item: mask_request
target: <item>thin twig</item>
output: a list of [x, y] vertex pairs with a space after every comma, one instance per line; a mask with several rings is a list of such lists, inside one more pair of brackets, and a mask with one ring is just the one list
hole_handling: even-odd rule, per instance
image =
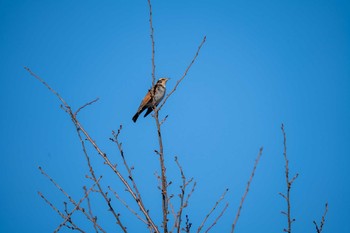
[[97, 98], [89, 102], [78, 108], [78, 109], [74, 114], [76, 117], [77, 115], [81, 110], [89, 105], [91, 105], [99, 100], [99, 98]]
[[[64, 219], [66, 219], [66, 216], [53, 205], [41, 192], [38, 192], [38, 194], [51, 208], [55, 211]], [[65, 225], [67, 226], [65, 227], [71, 228], [69, 229], [77, 230], [81, 232], [86, 232], [81, 229], [75, 224], [73, 222], [70, 218], [68, 221], [72, 226]]]
[[97, 183], [98, 190], [98, 194], [99, 192], [103, 198], [107, 204], [107, 205], [109, 208], [109, 210], [113, 215], [116, 220], [117, 223], [121, 228], [124, 233], [127, 233], [126, 228], [122, 223], [120, 219], [120, 215], [116, 213], [111, 203], [111, 199], [107, 196], [109, 194], [108, 193], [103, 191], [102, 187], [99, 182], [97, 182], [97, 178], [95, 174], [94, 170], [91, 164], [89, 155], [88, 154], [86, 149], [85, 142], [82, 137], [80, 132], [79, 128], [76, 128], [79, 139], [81, 143], [83, 152], [85, 156], [91, 177], [94, 182]]
[[203, 227], [205, 223], [209, 217], [214, 211], [220, 203], [225, 197], [225, 196], [228, 191], [228, 189], [226, 189], [219, 199], [220, 200], [216, 201], [215, 205], [213, 207], [205, 217], [198, 229], [197, 232], [198, 233], [200, 232]]
[[134, 210], [118, 195], [116, 191], [115, 191], [109, 186], [108, 185], [108, 189], [113, 192], [113, 193], [118, 200], [133, 214], [140, 220], [144, 223], [149, 227], [149, 223], [144, 219]]
[[132, 173], [132, 168], [130, 168], [126, 160], [122, 146], [122, 143], [120, 143], [118, 137], [122, 129], [122, 125], [121, 124], [116, 134], [115, 131], [112, 131], [113, 138], [110, 138], [110, 140], [117, 144], [118, 149], [123, 161], [123, 163], [128, 173], [128, 177], [130, 181], [131, 180], [135, 193], [140, 200], [142, 201], [141, 195], [139, 191], [135, 182], [135, 180]]
[[[70, 220], [73, 213], [77, 210], [81, 210], [91, 222], [103, 232], [106, 232], [93, 220], [95, 219], [91, 217], [84, 211], [85, 210], [80, 208], [81, 203], [87, 198], [89, 194], [92, 190], [96, 184], [97, 183], [94, 183], [89, 190], [86, 191], [84, 196], [80, 199], [78, 203], [77, 203], [72, 199], [70, 199], [71, 203], [75, 206], [73, 210], [68, 214], [63, 222], [55, 229], [55, 233], [59, 231], [61, 227], [65, 225], [66, 222]], [[101, 177], [96, 181], [99, 182], [101, 178]]]
[[318, 225], [316, 222], [317, 221], [313, 221], [314, 224], [316, 228], [317, 233], [322, 233], [323, 227], [325, 222], [325, 218], [328, 211], [328, 203], [326, 203], [325, 206], [325, 210], [323, 215], [319, 226]]
[[210, 229], [211, 231], [211, 227], [212, 228], [216, 225], [218, 221], [223, 215], [229, 205], [229, 203], [226, 203], [225, 207], [223, 209], [218, 216], [214, 221], [210, 227], [208, 227], [208, 228], [205, 232], [205, 233], [209, 232]]
[[171, 231], [171, 233], [176, 226], [177, 230], [177, 233], [180, 233], [183, 209], [187, 207], [188, 205], [188, 201], [194, 191], [194, 190], [196, 183], [196, 181], [194, 184], [189, 194], [188, 194], [186, 199], [184, 199], [187, 186], [193, 181], [193, 178], [187, 180], [182, 168], [182, 167], [179, 162], [177, 156], [175, 156], [175, 161], [180, 171], [182, 181], [182, 185], [180, 186], [181, 190], [181, 193], [179, 194], [180, 200], [180, 206], [175, 218], [174, 225]]
[[30, 73], [30, 75], [32, 75], [34, 77], [44, 85], [55, 95], [56, 95], [57, 99], [58, 97], [59, 99], [66, 109], [70, 108], [68, 104], [66, 102], [61, 96], [60, 94], [53, 89], [42, 79], [37, 75], [31, 71], [28, 67], [24, 67], [24, 69]]
[[152, 14], [152, 7], [151, 2], [152, 1], [148, 0], [149, 11], [149, 15], [150, 31], [150, 35], [152, 46], [152, 87], [154, 87], [155, 83], [155, 71], [156, 67], [155, 62], [155, 50], [154, 33], [153, 23]]
[[286, 194], [279, 193], [286, 201], [287, 205], [287, 212], [282, 211], [282, 215], [283, 214], [287, 216], [287, 229], [284, 229], [284, 232], [291, 233], [292, 233], [292, 223], [296, 220], [291, 218], [291, 210], [290, 193], [293, 182], [295, 181], [298, 176], [298, 173], [296, 173], [294, 177], [291, 179], [289, 179], [289, 161], [287, 155], [287, 142], [286, 135], [283, 123], [281, 126], [281, 128], [283, 136], [283, 143], [284, 149], [283, 154], [285, 161], [285, 174], [287, 190]]
[[98, 229], [96, 224], [97, 218], [97, 216], [94, 216], [92, 210], [89, 196], [87, 195], [87, 191], [88, 191], [84, 185], [83, 189], [84, 187], [84, 191], [86, 195], [87, 204], [88, 208], [88, 213], [93, 220], [93, 226], [96, 232], [97, 233], [98, 233]]
[[126, 180], [122, 175], [110, 161], [106, 154], [103, 152], [97, 144], [91, 137], [81, 124], [73, 113], [73, 112], [70, 107], [60, 95], [53, 89], [42, 79], [31, 71], [29, 68], [25, 67], [26, 70], [34, 77], [43, 84], [55, 95], [56, 95], [61, 102], [64, 106], [65, 107], [65, 111], [70, 115], [72, 121], [77, 129], [81, 131], [85, 136], [86, 138], [91, 144], [98, 153], [104, 160], [106, 165], [108, 165], [112, 170], [118, 177], [122, 183], [123, 183], [127, 190], [131, 195], [138, 205], [140, 209], [150, 223], [151, 226], [156, 233], [160, 233], [157, 227], [154, 223], [149, 214], [148, 211], [143, 204], [137, 197], [137, 196], [133, 191], [131, 187]]
[[231, 228], [231, 233], [233, 233], [236, 225], [240, 216], [240, 213], [242, 209], [244, 202], [249, 191], [250, 186], [252, 181], [255, 174], [256, 169], [260, 159], [263, 151], [263, 147], [261, 147], [258, 154], [257, 158], [256, 158], [252, 172], [248, 182], [244, 193], [241, 199], [241, 201], [239, 207], [237, 211], [236, 216]]
[[178, 86], [186, 76], [191, 67], [194, 63], [199, 54], [200, 51], [202, 47], [206, 40], [206, 36], [204, 36], [201, 43], [198, 48], [196, 53], [191, 62], [186, 69], [183, 75], [177, 82], [174, 87], [167, 95], [164, 99], [164, 100], [160, 106], [159, 108], [158, 106], [158, 112], [161, 109], [166, 102], [169, 97], [176, 91], [176, 89]]

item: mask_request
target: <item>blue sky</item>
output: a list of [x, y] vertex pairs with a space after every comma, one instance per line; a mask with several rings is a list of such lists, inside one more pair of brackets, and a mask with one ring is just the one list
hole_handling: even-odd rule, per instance
[[[188, 177], [194, 177], [198, 184], [186, 211], [195, 230], [227, 186], [230, 190], [225, 199], [231, 206], [212, 232], [229, 232], [234, 216], [260, 146], [264, 146], [264, 152], [235, 232], [282, 232], [287, 220], [279, 212], [285, 209], [285, 203], [278, 193], [285, 191], [283, 148], [283, 138], [280, 128], [282, 121], [286, 128], [291, 172], [300, 174], [292, 189], [292, 214], [296, 221], [292, 232], [315, 232], [313, 220], [319, 221], [328, 200], [329, 206], [324, 232], [347, 232], [344, 222], [348, 222], [350, 206], [349, 150], [350, 132], [350, 5], [347, 1], [279, 1], [275, 0], [267, 1], [182, 1], [153, 1], [156, 48], [156, 77], [167, 76], [171, 78], [167, 86], [170, 90], [186, 69], [204, 35], [208, 37], [197, 60], [187, 76], [162, 110], [161, 116], [170, 115], [163, 127], [163, 133], [169, 180], [174, 182], [171, 192], [177, 194], [180, 176], [173, 159], [176, 154]], [[2, 115], [0, 119], [1, 133], [1, 170], [0, 232], [51, 232], [61, 223], [61, 218], [36, 195], [39, 190], [62, 210], [64, 197], [36, 168], [40, 165], [69, 193], [77, 200], [83, 195], [82, 186], [91, 184], [84, 177], [88, 171], [74, 127], [54, 96], [24, 70], [22, 66], [27, 66], [49, 83], [75, 108], [99, 96], [99, 102], [80, 113], [80, 120], [99, 144], [115, 162], [120, 162], [116, 148], [108, 139], [113, 131], [123, 124], [121, 139], [128, 161], [135, 166], [135, 179], [139, 181], [144, 200], [156, 222], [161, 222], [161, 201], [154, 172], [159, 170], [157, 158], [153, 151], [157, 146], [155, 123], [151, 117], [140, 118], [135, 125], [131, 119], [151, 82], [151, 47], [149, 32], [147, 1], [31, 1], [1, 0], [0, 5], [0, 78]], [[104, 174], [103, 184], [112, 186], [129, 200], [121, 185], [92, 149], [91, 156], [99, 174]], [[117, 200], [113, 200], [130, 232], [147, 232], [141, 222], [128, 213]], [[96, 199], [94, 210], [109, 233], [117, 230], [102, 201]], [[90, 233], [93, 229], [87, 224], [81, 224]]]

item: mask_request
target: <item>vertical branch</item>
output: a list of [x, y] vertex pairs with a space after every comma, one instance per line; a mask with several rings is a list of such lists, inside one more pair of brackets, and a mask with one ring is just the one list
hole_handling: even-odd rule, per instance
[[326, 203], [325, 206], [325, 210], [323, 215], [319, 226], [318, 225], [316, 222], [317, 221], [313, 221], [314, 224], [316, 228], [316, 232], [318, 233], [322, 233], [323, 227], [325, 222], [325, 218], [328, 211], [328, 203]]
[[287, 216], [287, 229], [284, 229], [285, 232], [290, 233], [292, 232], [292, 224], [295, 220], [296, 219], [292, 219], [291, 214], [290, 194], [290, 191], [293, 183], [298, 176], [298, 173], [292, 178], [290, 180], [289, 175], [289, 161], [287, 155], [287, 145], [286, 134], [284, 129], [284, 125], [282, 123], [281, 127], [283, 138], [284, 151], [283, 153], [285, 161], [285, 174], [287, 190], [286, 194], [278, 193], [286, 200], [287, 206], [287, 212], [283, 211], [281, 213]]
[[177, 228], [177, 233], [180, 233], [181, 229], [182, 217], [183, 210], [188, 206], [189, 197], [190, 198], [194, 191], [196, 186], [196, 182], [195, 181], [191, 190], [187, 195], [186, 200], [185, 197], [186, 189], [189, 184], [193, 181], [193, 178], [187, 180], [182, 168], [182, 167], [179, 162], [177, 156], [175, 156], [175, 161], [180, 171], [182, 181], [182, 185], [180, 186], [181, 190], [181, 193], [179, 194], [180, 200], [180, 206], [178, 211], [176, 215], [175, 216], [174, 225], [172, 231], [171, 229], [171, 233], [174, 229], [175, 228]]
[[[159, 155], [161, 170], [161, 179], [162, 187], [161, 185], [162, 199], [163, 224], [164, 232], [166, 233], [168, 232], [167, 225], [168, 221], [167, 217], [168, 213], [168, 202], [167, 185], [166, 170], [164, 162], [163, 144], [161, 134], [160, 123], [159, 118], [158, 111], [155, 106], [154, 108], [156, 125], [157, 125], [157, 129], [159, 146]], [[155, 60], [155, 52], [154, 31], [153, 24], [151, 0], [148, 0], [149, 12], [150, 34], [152, 46], [152, 87], [155, 91], [154, 84], [155, 86], [155, 67], [156, 69]], [[153, 102], [154, 107], [155, 105], [155, 98], [153, 98], [155, 92], [151, 91], [151, 98]]]
[[148, 0], [149, 11], [149, 15], [150, 31], [150, 35], [152, 46], [152, 88], [155, 84], [155, 67], [156, 69], [155, 60], [155, 50], [154, 33], [153, 23], [152, 14], [152, 7], [151, 2], [152, 1]]
[[245, 200], [247, 195], [248, 194], [251, 183], [255, 174], [256, 169], [260, 159], [263, 151], [263, 147], [261, 147], [259, 151], [259, 153], [255, 161], [255, 162], [251, 175], [247, 184], [245, 192], [241, 199], [241, 201], [239, 207], [237, 211], [236, 216], [231, 228], [231, 233], [233, 233], [236, 225], [240, 216], [240, 213]]
[[167, 185], [166, 168], [164, 158], [164, 153], [162, 137], [161, 132], [161, 127], [159, 119], [159, 113], [158, 109], [155, 109], [155, 112], [154, 117], [156, 122], [158, 139], [159, 146], [159, 150], [158, 153], [160, 162], [161, 172], [161, 184], [162, 204], [163, 220], [163, 224], [164, 232], [167, 233], [168, 231], [167, 222], [168, 224], [168, 219], [167, 217], [169, 212], [168, 209], [169, 205], [169, 201], [167, 189]]
[[99, 182], [97, 182], [97, 178], [95, 174], [94, 170], [91, 164], [89, 155], [88, 154], [86, 148], [85, 143], [81, 135], [79, 128], [76, 128], [77, 133], [82, 146], [83, 153], [84, 153], [91, 176], [90, 178], [97, 184], [98, 190], [98, 191], [101, 195], [105, 201], [109, 208], [109, 211], [112, 213], [116, 220], [116, 222], [121, 228], [124, 233], [127, 233], [126, 228], [121, 222], [119, 214], [116, 213], [112, 205], [111, 204], [111, 200], [108, 196], [107, 197], [108, 193], [104, 192]]

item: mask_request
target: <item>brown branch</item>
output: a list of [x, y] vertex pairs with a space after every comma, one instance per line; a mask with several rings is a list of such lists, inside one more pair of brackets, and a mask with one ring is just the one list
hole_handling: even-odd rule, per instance
[[[38, 192], [38, 194], [51, 208], [55, 211], [64, 219], [66, 219], [66, 216], [55, 207], [41, 192]], [[81, 229], [75, 224], [73, 222], [71, 219], [68, 219], [68, 222], [73, 226], [69, 226], [67, 225], [65, 226], [73, 230], [77, 230], [81, 232], [86, 232]]]
[[[152, 87], [154, 87], [155, 83], [155, 71], [156, 67], [155, 62], [155, 50], [154, 33], [153, 23], [152, 14], [152, 7], [151, 2], [152, 1], [148, 0], [149, 11], [149, 15], [150, 31], [150, 35], [152, 46]], [[153, 94], [152, 92], [151, 94]]]
[[247, 184], [245, 192], [242, 197], [241, 200], [239, 207], [237, 211], [236, 216], [231, 228], [231, 233], [233, 233], [236, 225], [237, 225], [238, 220], [240, 216], [240, 213], [242, 209], [244, 202], [249, 191], [250, 186], [252, 181], [255, 174], [256, 169], [260, 159], [263, 151], [263, 147], [261, 147], [258, 154], [257, 158], [256, 158], [255, 162], [251, 175]]
[[287, 144], [286, 135], [283, 123], [281, 126], [281, 128], [283, 136], [283, 141], [284, 149], [283, 154], [285, 161], [285, 173], [286, 183], [287, 189], [286, 194], [279, 194], [286, 200], [287, 206], [287, 212], [283, 212], [281, 213], [287, 216], [287, 229], [284, 229], [285, 232], [290, 233], [292, 232], [292, 224], [295, 220], [296, 219], [292, 219], [291, 214], [290, 194], [291, 188], [293, 183], [296, 179], [298, 176], [298, 172], [291, 180], [289, 177], [289, 161], [287, 155]]
[[97, 218], [97, 216], [94, 216], [92, 211], [90, 199], [88, 195], [87, 196], [87, 191], [88, 191], [84, 185], [84, 188], [83, 186], [86, 197], [88, 209], [88, 213], [93, 220], [93, 226], [96, 232], [97, 233], [98, 233], [98, 229], [96, 224]]
[[113, 215], [116, 220], [117, 223], [121, 228], [124, 233], [127, 233], [125, 225], [124, 227], [120, 219], [119, 214], [116, 213], [112, 205], [111, 206], [111, 201], [109, 197], [107, 196], [107, 192], [104, 192], [99, 182], [97, 182], [97, 179], [93, 168], [91, 164], [89, 155], [88, 154], [86, 149], [85, 142], [82, 137], [80, 132], [79, 128], [76, 128], [78, 136], [82, 146], [82, 149], [86, 159], [88, 167], [89, 167], [89, 171], [91, 175], [91, 179], [96, 183], [97, 183], [98, 191], [101, 195], [107, 204], [107, 207], [108, 205], [110, 211]]
[[220, 203], [224, 198], [228, 190], [229, 189], [226, 189], [219, 199], [220, 200], [216, 201], [215, 205], [213, 207], [206, 216], [199, 227], [197, 231], [197, 233], [199, 233], [203, 227], [205, 223], [209, 217], [214, 211]]
[[161, 133], [161, 127], [159, 119], [159, 110], [155, 108], [155, 112], [154, 116], [156, 123], [158, 136], [159, 150], [157, 153], [159, 156], [161, 171], [161, 185], [162, 205], [163, 219], [163, 223], [162, 225], [164, 229], [164, 233], [168, 233], [168, 225], [167, 227], [168, 220], [168, 216], [167, 218], [169, 211], [168, 212], [169, 203], [168, 205], [169, 201], [167, 190], [167, 184], [166, 169], [164, 157], [163, 143]]
[[28, 67], [24, 67], [24, 69], [30, 73], [30, 75], [31, 75], [39, 81], [44, 85], [55, 95], [56, 95], [56, 96], [64, 106], [67, 110], [68, 109], [70, 108], [68, 104], [66, 102], [60, 95], [60, 94], [53, 89], [42, 79], [37, 75], [31, 71]]
[[136, 195], [140, 200], [142, 202], [141, 194], [140, 193], [135, 182], [135, 180], [132, 173], [132, 168], [130, 168], [125, 158], [124, 152], [122, 147], [122, 143], [119, 142], [118, 137], [122, 129], [122, 125], [121, 124], [116, 134], [115, 131], [112, 131], [113, 138], [110, 138], [110, 140], [116, 144], [123, 161], [123, 163], [128, 173], [128, 177], [130, 181], [131, 181]]
[[320, 226], [317, 226], [319, 225], [315, 222], [317, 221], [313, 221], [314, 224], [316, 228], [317, 233], [322, 233], [323, 227], [325, 222], [325, 218], [328, 211], [328, 203], [326, 203], [325, 206], [325, 210], [320, 223]]
[[99, 100], [99, 98], [97, 98], [89, 102], [78, 108], [78, 109], [74, 114], [76, 117], [78, 113], [84, 108], [90, 105], [91, 105]]
[[158, 109], [158, 111], [163, 107], [167, 100], [176, 90], [176, 89], [178, 86], [186, 76], [191, 67], [194, 63], [199, 54], [200, 51], [202, 47], [206, 40], [206, 36], [205, 35], [201, 43], [198, 48], [196, 53], [191, 62], [186, 69], [183, 75], [177, 82], [174, 87], [167, 95], [164, 99], [164, 100]]
[[118, 177], [122, 183], [123, 183], [127, 190], [131, 195], [138, 205], [140, 209], [145, 216], [147, 220], [148, 221], [149, 221], [151, 226], [156, 233], [160, 233], [157, 227], [154, 223], [149, 214], [147, 209], [144, 206], [142, 202], [138, 199], [136, 194], [134, 192], [131, 187], [126, 180], [122, 175], [110, 161], [106, 154], [103, 152], [97, 144], [91, 137], [81, 124], [73, 113], [73, 112], [70, 107], [60, 95], [53, 89], [42, 79], [31, 71], [29, 68], [25, 67], [25, 68], [29, 73], [43, 84], [54, 94], [55, 94], [64, 106], [66, 111], [70, 116], [72, 121], [77, 129], [81, 131], [97, 152], [104, 160], [106, 165], [108, 165], [112, 170]]
[[180, 233], [183, 209], [187, 207], [188, 205], [188, 201], [194, 191], [195, 185], [196, 187], [196, 182], [194, 182], [192, 189], [187, 196], [186, 200], [185, 198], [185, 194], [187, 186], [193, 181], [193, 178], [187, 180], [182, 168], [182, 167], [179, 162], [177, 156], [175, 156], [175, 161], [180, 171], [182, 181], [182, 185], [180, 186], [181, 190], [181, 193], [179, 194], [180, 200], [180, 206], [175, 218], [174, 224], [172, 229], [171, 232], [175, 229], [173, 228], [177, 228], [177, 233]]
[[145, 220], [134, 210], [122, 199], [121, 198], [117, 193], [117, 192], [113, 190], [109, 185], [108, 188], [108, 189], [113, 192], [114, 196], [131, 212], [133, 214], [141, 221], [147, 225], [149, 227], [150, 227], [149, 223]]
[[[84, 209], [80, 208], [81, 203], [87, 198], [89, 194], [92, 190], [96, 184], [97, 183], [94, 183], [89, 190], [86, 191], [84, 196], [80, 199], [78, 203], [77, 203], [72, 199], [70, 199], [71, 203], [75, 206], [73, 210], [68, 214], [63, 222], [55, 229], [55, 233], [59, 231], [61, 227], [65, 225], [67, 221], [68, 221], [72, 218], [71, 217], [76, 210], [81, 210], [91, 222], [103, 232], [105, 232], [96, 222], [94, 218], [90, 217], [85, 211]], [[97, 182], [99, 182], [101, 178], [102, 177], [100, 177]]]
[[229, 203], [226, 203], [225, 207], [223, 209], [218, 216], [214, 221], [210, 227], [208, 227], [208, 228], [205, 232], [205, 233], [210, 232], [208, 231], [212, 229], [211, 228], [215, 226], [220, 218], [221, 218], [229, 205]]

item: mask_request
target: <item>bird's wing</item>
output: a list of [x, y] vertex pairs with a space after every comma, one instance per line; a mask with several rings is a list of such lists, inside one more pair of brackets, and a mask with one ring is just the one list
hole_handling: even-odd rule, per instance
[[139, 110], [145, 107], [151, 100], [151, 95], [150, 91], [152, 90], [149, 90], [142, 101], [139, 107]]

